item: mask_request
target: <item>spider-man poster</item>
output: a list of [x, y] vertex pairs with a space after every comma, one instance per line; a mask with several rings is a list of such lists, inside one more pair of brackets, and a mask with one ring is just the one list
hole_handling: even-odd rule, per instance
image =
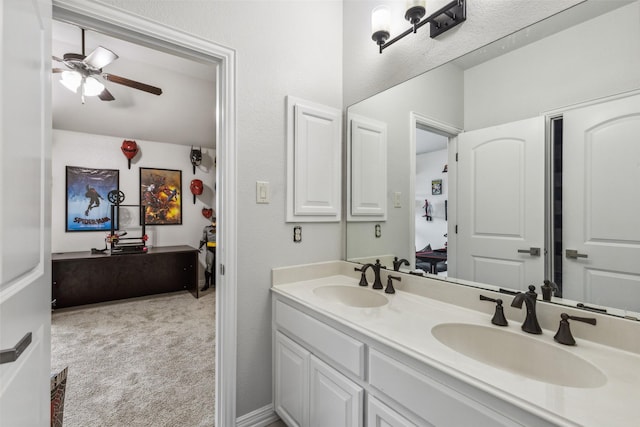
[[66, 166], [66, 211], [65, 224], [67, 232], [76, 231], [111, 231], [111, 221], [114, 220], [114, 228], [118, 230], [117, 218], [111, 219], [111, 204], [108, 199], [109, 191], [119, 191], [119, 170], [99, 169], [70, 166]]

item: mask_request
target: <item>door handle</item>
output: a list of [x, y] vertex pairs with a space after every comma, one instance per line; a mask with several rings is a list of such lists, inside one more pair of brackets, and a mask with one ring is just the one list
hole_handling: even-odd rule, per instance
[[517, 253], [524, 253], [528, 254], [532, 256], [540, 256], [540, 248], [534, 247], [532, 247], [528, 249], [518, 249]]
[[13, 348], [0, 350], [0, 364], [10, 363], [16, 361], [19, 357], [30, 344], [32, 341], [32, 333], [28, 332]]
[[569, 258], [573, 259], [582, 258], [588, 258], [588, 255], [586, 254], [582, 254], [577, 252], [579, 251], [572, 249], [566, 249], [566, 257]]

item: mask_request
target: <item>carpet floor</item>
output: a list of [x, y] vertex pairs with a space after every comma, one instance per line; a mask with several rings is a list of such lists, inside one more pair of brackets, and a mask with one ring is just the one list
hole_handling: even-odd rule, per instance
[[210, 427], [214, 425], [215, 293], [210, 290], [197, 300], [187, 291], [150, 297], [82, 307], [58, 310], [52, 313], [52, 369], [68, 367], [68, 374], [64, 407], [64, 427], [179, 427]]

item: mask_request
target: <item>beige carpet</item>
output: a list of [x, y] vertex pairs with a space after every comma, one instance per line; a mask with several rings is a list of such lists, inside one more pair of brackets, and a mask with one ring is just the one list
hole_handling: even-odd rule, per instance
[[197, 300], [187, 291], [146, 298], [55, 311], [52, 315], [52, 369], [69, 367], [64, 410], [64, 427], [118, 427], [157, 426], [211, 427], [214, 422], [215, 293], [210, 291]]

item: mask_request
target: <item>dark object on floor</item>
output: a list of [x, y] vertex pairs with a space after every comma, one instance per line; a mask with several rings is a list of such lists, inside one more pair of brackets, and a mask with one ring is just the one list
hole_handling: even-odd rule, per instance
[[51, 427], [62, 427], [63, 423], [64, 401], [66, 389], [67, 375], [68, 367], [66, 367], [59, 371], [52, 371], [50, 380], [51, 386], [50, 385], [51, 397]]

